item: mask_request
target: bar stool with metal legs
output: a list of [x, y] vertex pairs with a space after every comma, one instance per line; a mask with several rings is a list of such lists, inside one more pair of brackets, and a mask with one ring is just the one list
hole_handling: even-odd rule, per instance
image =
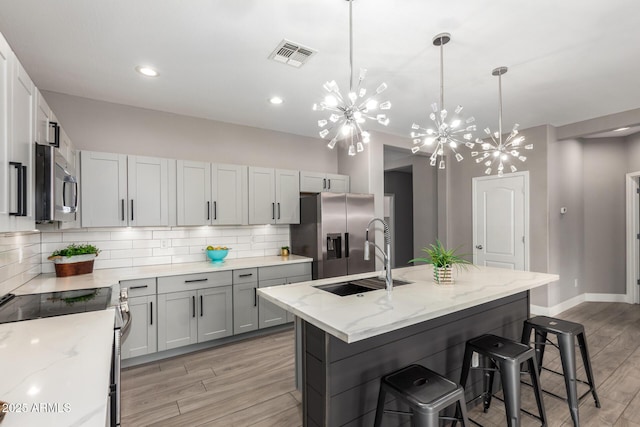
[[[534, 350], [528, 346], [506, 338], [489, 334], [485, 334], [467, 341], [462, 368], [460, 384], [465, 387], [471, 369], [479, 369], [485, 372], [483, 378], [484, 382], [483, 393], [470, 401], [483, 397], [484, 412], [488, 412], [493, 396], [504, 402], [508, 427], [520, 427], [520, 412], [522, 411], [541, 421], [542, 426], [546, 426], [546, 418], [539, 381], [539, 373]], [[520, 365], [527, 362], [538, 409], [538, 416], [521, 408]], [[493, 381], [496, 370], [500, 373], [504, 399], [500, 399], [493, 395]], [[473, 353], [478, 353], [483, 359], [484, 363], [477, 367], [472, 367], [472, 359]]]
[[[546, 345], [552, 345], [559, 349], [563, 371], [562, 373], [546, 368], [545, 370], [559, 375], [564, 376], [567, 398], [555, 394], [545, 390], [544, 392], [568, 402], [572, 419], [575, 426], [579, 426], [579, 416], [578, 405], [580, 400], [591, 393], [597, 408], [601, 407], [596, 391], [594, 378], [590, 361], [584, 328], [581, 324], [544, 316], [538, 316], [524, 321], [522, 343], [529, 343], [531, 336], [531, 330], [535, 331], [534, 340], [536, 356], [539, 372], [543, 369], [543, 358]], [[587, 378], [587, 382], [576, 378], [576, 365], [575, 342], [577, 338]], [[589, 389], [582, 396], [578, 397], [577, 392], [577, 381], [587, 385]], [[557, 344], [547, 338], [548, 333], [557, 336]]]
[[[412, 416], [412, 427], [438, 427], [440, 419], [451, 420], [461, 420], [464, 427], [470, 426], [467, 414], [463, 388], [454, 382], [420, 365], [413, 364], [381, 377], [374, 427], [380, 427], [384, 413], [389, 413]], [[387, 392], [392, 394], [399, 400], [410, 407], [411, 412], [390, 411], [384, 409]], [[457, 403], [461, 414], [460, 418], [444, 417], [439, 416], [440, 411]]]

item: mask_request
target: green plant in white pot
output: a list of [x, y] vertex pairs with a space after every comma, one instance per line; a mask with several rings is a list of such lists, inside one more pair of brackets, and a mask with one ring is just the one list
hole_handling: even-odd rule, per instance
[[428, 247], [421, 248], [429, 257], [421, 257], [412, 259], [408, 262], [423, 262], [433, 265], [434, 275], [434, 282], [440, 284], [449, 284], [453, 283], [452, 269], [455, 267], [456, 269], [461, 268], [465, 269], [470, 265], [474, 265], [463, 257], [467, 255], [457, 253], [458, 248], [452, 249], [446, 249], [440, 240], [436, 238], [436, 244], [432, 244]]
[[55, 263], [56, 275], [60, 277], [91, 273], [93, 270], [94, 259], [98, 256], [100, 250], [92, 244], [71, 244], [64, 248], [55, 251], [47, 258]]

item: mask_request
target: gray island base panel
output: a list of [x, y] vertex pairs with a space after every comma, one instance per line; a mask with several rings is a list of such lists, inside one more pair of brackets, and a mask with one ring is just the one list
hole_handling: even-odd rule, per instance
[[[412, 363], [419, 363], [455, 381], [459, 381], [465, 343], [469, 339], [484, 333], [492, 333], [514, 339], [520, 339], [523, 321], [529, 317], [529, 290], [559, 280], [559, 275], [484, 267], [479, 267], [459, 272], [453, 285], [435, 285], [432, 281], [432, 267], [423, 265], [393, 270], [393, 277], [412, 283], [395, 288], [389, 296], [384, 289], [342, 297], [316, 288], [320, 285], [334, 284], [374, 276], [378, 273], [368, 273], [314, 281], [257, 290], [259, 295], [297, 316], [299, 320], [299, 341], [302, 370], [303, 417], [304, 425], [312, 427], [369, 426], [373, 424], [380, 376]], [[478, 395], [482, 384], [481, 371], [473, 371], [467, 386], [467, 399]], [[385, 415], [383, 425], [390, 426], [409, 422], [394, 415]], [[395, 404], [390, 396], [386, 408], [393, 409]]]
[[[412, 363], [419, 363], [455, 381], [459, 381], [466, 340], [484, 333], [491, 333], [519, 340], [523, 321], [529, 317], [529, 290], [520, 293], [371, 338], [348, 344], [307, 322], [302, 321], [303, 359], [303, 417], [305, 426], [372, 426], [374, 421], [380, 377], [395, 370]], [[473, 369], [466, 390], [467, 400], [479, 394], [482, 386], [481, 372]], [[408, 421], [406, 417], [386, 414], [382, 426], [396, 426]], [[408, 408], [399, 408], [389, 397], [386, 408], [404, 410]]]

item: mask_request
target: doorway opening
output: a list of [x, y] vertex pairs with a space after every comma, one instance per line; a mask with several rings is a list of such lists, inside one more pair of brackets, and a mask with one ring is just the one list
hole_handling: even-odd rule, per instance
[[411, 259], [422, 256], [421, 249], [435, 242], [438, 237], [442, 240], [443, 236], [438, 236], [439, 226], [439, 199], [440, 195], [438, 179], [438, 170], [429, 165], [429, 158], [425, 156], [412, 154], [410, 150], [396, 147], [384, 146], [384, 182], [385, 204], [390, 203], [390, 208], [385, 207], [385, 216], [389, 215], [392, 238], [392, 262], [394, 267], [403, 267], [412, 265], [407, 262]]

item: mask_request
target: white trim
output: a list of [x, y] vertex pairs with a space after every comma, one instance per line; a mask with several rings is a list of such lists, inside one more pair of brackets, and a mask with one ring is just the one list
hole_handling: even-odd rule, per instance
[[555, 316], [584, 302], [610, 302], [627, 303], [631, 304], [633, 302], [624, 294], [614, 294], [592, 293], [588, 293], [584, 294], [581, 294], [577, 296], [551, 307], [544, 307], [531, 304], [530, 309], [531, 313], [535, 315]]
[[[524, 234], [525, 242], [524, 249], [525, 253], [524, 266], [524, 271], [529, 271], [530, 265], [530, 202], [529, 170], [505, 174], [502, 176], [505, 177], [523, 176], [524, 180]], [[489, 176], [473, 177], [472, 180], [472, 239], [473, 263], [477, 265], [477, 254], [475, 249], [476, 243], [476, 238], [475, 221], [477, 208], [476, 203], [476, 194], [478, 181], [494, 180], [503, 178], [496, 175]]]
[[638, 219], [640, 215], [636, 192], [639, 187], [638, 182], [638, 177], [640, 177], [640, 172], [626, 173], [626, 273], [626, 295], [628, 300], [636, 304], [640, 304], [640, 290], [637, 281], [640, 276], [640, 269], [639, 262], [640, 258], [638, 241], [636, 235], [640, 233]]

